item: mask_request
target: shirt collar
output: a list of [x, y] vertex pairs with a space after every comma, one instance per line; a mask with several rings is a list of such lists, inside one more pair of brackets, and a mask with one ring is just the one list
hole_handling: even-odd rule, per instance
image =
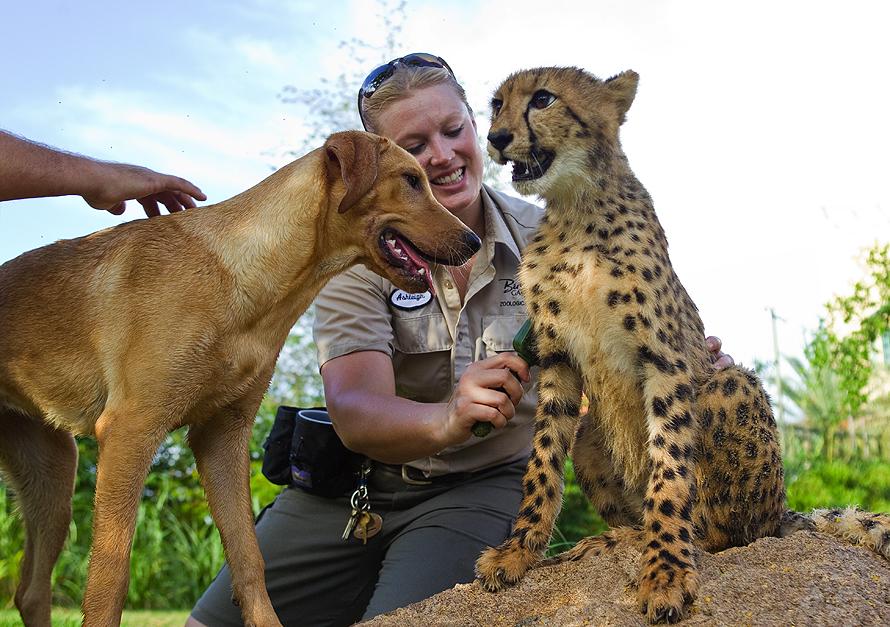
[[483, 186], [481, 191], [481, 195], [485, 220], [485, 236], [484, 240], [492, 247], [491, 253], [493, 259], [493, 246], [498, 243], [504, 245], [514, 256], [517, 261], [521, 260], [521, 254], [518, 246], [511, 232], [506, 225], [502, 212], [499, 210], [487, 188]]

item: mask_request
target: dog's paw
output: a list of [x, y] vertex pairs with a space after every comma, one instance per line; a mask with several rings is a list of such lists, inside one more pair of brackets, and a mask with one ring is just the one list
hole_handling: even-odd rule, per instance
[[696, 597], [698, 588], [698, 572], [692, 567], [679, 567], [660, 560], [643, 569], [640, 576], [637, 597], [640, 609], [650, 623], [676, 623], [685, 616], [687, 607], [692, 604]]
[[491, 592], [496, 592], [519, 582], [525, 574], [540, 559], [538, 554], [521, 547], [515, 539], [510, 539], [498, 547], [485, 550], [477, 560], [475, 569], [476, 577], [482, 587]]

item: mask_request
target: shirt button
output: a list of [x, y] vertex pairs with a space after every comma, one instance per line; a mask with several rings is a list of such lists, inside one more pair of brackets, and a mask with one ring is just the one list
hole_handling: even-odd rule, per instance
[[453, 289], [453, 285], [451, 281], [450, 280], [446, 280], [444, 283], [445, 288], [451, 290], [449, 289]]

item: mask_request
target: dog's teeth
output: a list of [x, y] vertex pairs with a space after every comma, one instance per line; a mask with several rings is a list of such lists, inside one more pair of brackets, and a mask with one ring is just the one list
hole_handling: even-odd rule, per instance
[[402, 251], [403, 252], [400, 248], [394, 246], [394, 252], [399, 255], [402, 255]]
[[418, 269], [418, 273], [420, 276], [424, 276], [426, 273], [425, 268], [420, 268]]

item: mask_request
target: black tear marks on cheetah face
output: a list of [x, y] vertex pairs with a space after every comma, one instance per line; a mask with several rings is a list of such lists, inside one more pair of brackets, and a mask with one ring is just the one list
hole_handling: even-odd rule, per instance
[[491, 101], [492, 117], [488, 148], [489, 155], [500, 164], [513, 163], [513, 183], [519, 193], [539, 195], [549, 200], [563, 194], [571, 194], [578, 183], [577, 176], [586, 176], [589, 170], [602, 171], [607, 169], [619, 150], [618, 130], [634, 98], [639, 77], [635, 72], [629, 70], [606, 80], [599, 79], [578, 68], [540, 68], [513, 73], [495, 93]]

